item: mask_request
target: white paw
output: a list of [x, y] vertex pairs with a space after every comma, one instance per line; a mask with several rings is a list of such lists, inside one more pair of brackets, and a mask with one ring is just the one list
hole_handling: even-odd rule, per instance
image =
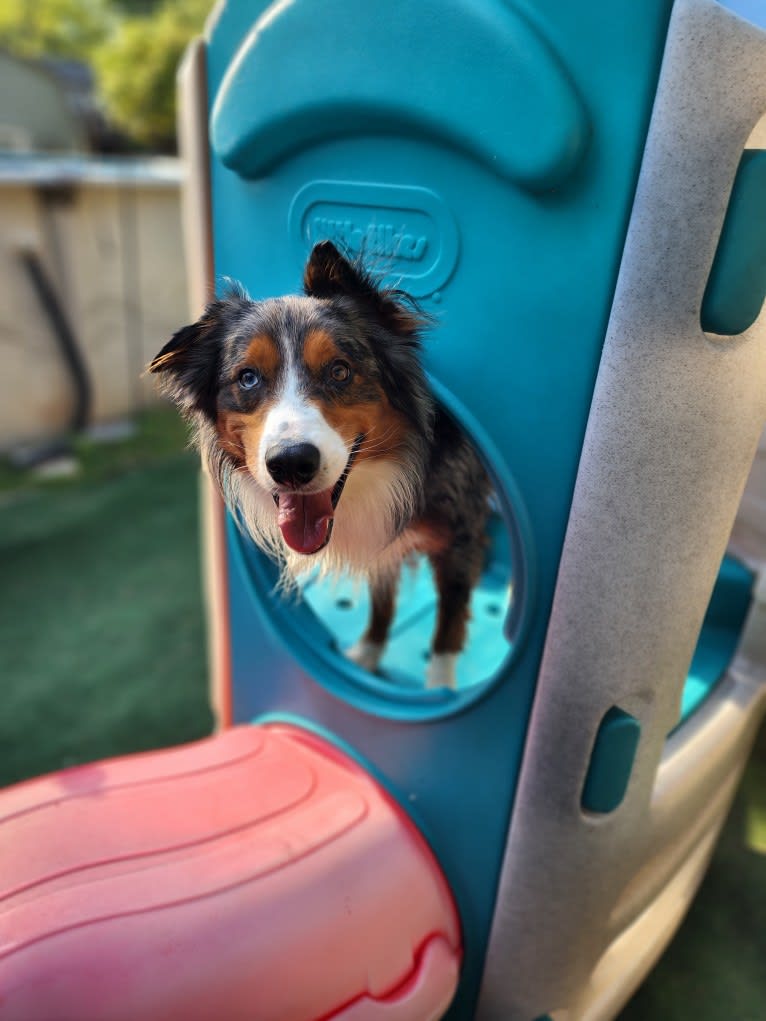
[[456, 669], [458, 654], [444, 653], [442, 654], [433, 654], [430, 659], [426, 673], [426, 688], [431, 689], [445, 687], [454, 691], [457, 686]]
[[350, 660], [369, 672], [374, 672], [376, 671], [384, 651], [384, 645], [367, 641], [369, 640], [361, 639], [345, 651], [344, 655]]

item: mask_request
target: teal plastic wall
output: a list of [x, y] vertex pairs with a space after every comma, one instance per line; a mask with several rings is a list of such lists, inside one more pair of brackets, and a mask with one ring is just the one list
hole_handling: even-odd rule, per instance
[[472, 1017], [578, 460], [661, 60], [671, 0], [512, 3], [493, 0], [354, 3], [349, 0], [301, 0], [272, 6], [229, 0], [209, 32], [208, 61], [212, 154], [212, 198], [216, 274], [239, 279], [255, 298], [299, 290], [303, 263], [312, 243], [325, 236], [365, 252], [375, 268], [420, 298], [439, 323], [426, 340], [426, 367], [442, 400], [458, 416], [487, 460], [515, 539], [513, 651], [494, 677], [467, 698], [438, 692], [404, 703], [382, 683], [369, 682], [334, 653], [328, 633], [306, 605], [285, 605], [270, 594], [274, 568], [231, 528], [229, 552], [234, 711], [237, 721], [276, 715], [303, 719], [353, 750], [412, 814], [435, 850], [455, 893], [463, 925], [466, 959], [451, 1019]]

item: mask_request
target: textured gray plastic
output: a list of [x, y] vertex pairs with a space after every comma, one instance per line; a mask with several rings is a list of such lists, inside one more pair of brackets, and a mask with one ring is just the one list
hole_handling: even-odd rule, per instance
[[[678, 717], [683, 684], [766, 415], [766, 334], [764, 313], [746, 333], [732, 338], [705, 336], [700, 325], [700, 308], [741, 152], [766, 106], [766, 32], [711, 0], [676, 0], [659, 85], [586, 434], [500, 884], [477, 1018], [525, 1021], [550, 1013], [558, 1021], [611, 1019], [646, 974], [679, 923], [707, 864], [766, 705], [766, 671], [755, 636], [703, 707], [668, 739]], [[596, 731], [605, 713], [615, 704], [641, 721], [642, 734], [625, 799], [611, 815], [590, 816], [581, 810], [581, 796]]]

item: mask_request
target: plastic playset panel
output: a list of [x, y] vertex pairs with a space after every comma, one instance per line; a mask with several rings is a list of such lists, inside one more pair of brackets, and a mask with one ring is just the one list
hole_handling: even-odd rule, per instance
[[321, 5], [302, 3], [270, 6], [261, 16], [251, 5], [227, 4], [212, 27], [208, 51], [215, 275], [239, 278], [255, 298], [297, 291], [310, 244], [326, 236], [353, 249], [357, 245], [399, 285], [412, 291], [439, 320], [426, 342], [426, 365], [439, 395], [486, 458], [509, 530], [515, 533], [512, 649], [485, 683], [453, 693], [407, 691], [365, 674], [338, 656], [331, 631], [306, 605], [286, 606], [272, 600], [273, 568], [231, 535], [229, 555], [233, 703], [236, 721], [283, 714], [322, 728], [356, 751], [408, 807], [434, 848], [457, 897], [467, 951], [455, 1017], [475, 1003], [509, 817], [587, 415], [660, 64], [670, 4], [626, 6], [550, 4], [544, 12], [489, 1], [469, 4]]
[[[398, 4], [350, 10], [340, 0], [322, 7], [297, 3], [257, 13], [229, 3], [214, 24], [208, 48], [215, 272], [241, 279], [255, 297], [295, 291], [311, 244], [326, 237], [365, 257], [391, 282], [418, 296], [439, 323], [426, 340], [426, 363], [436, 393], [477, 445], [493, 478], [506, 541], [497, 544], [475, 601], [474, 628], [456, 692], [429, 692], [419, 684], [434, 599], [426, 574], [412, 578], [381, 676], [369, 677], [338, 655], [363, 629], [364, 595], [353, 589], [309, 585], [301, 605], [274, 602], [272, 567], [231, 526], [229, 548], [234, 719], [294, 716], [353, 749], [407, 807], [427, 835], [453, 887], [463, 922], [466, 958], [452, 1017], [472, 1016], [492, 916], [497, 912], [498, 852], [505, 843], [577, 471], [668, 30], [671, 4]], [[726, 671], [749, 603], [753, 575], [727, 561], [691, 665], [674, 664], [670, 714], [648, 742], [645, 710], [609, 691], [610, 677], [600, 672], [597, 702], [580, 721], [584, 759], [552, 767], [572, 771], [578, 813], [612, 813], [628, 793], [640, 742], [643, 755], [698, 708]], [[622, 572], [618, 548], [605, 529], [598, 575], [570, 599], [584, 644], [597, 626], [602, 595]], [[706, 328], [735, 321], [715, 309], [747, 306], [731, 289], [726, 251], [747, 249], [735, 224], [721, 247], [705, 307]], [[508, 1016], [533, 1017], [563, 1003], [568, 993], [539, 1002], [550, 976], [525, 958], [526, 984], [538, 990], [528, 1002], [485, 985], [483, 1010], [499, 995]], [[706, 579], [680, 612], [699, 626], [728, 531], [719, 524], [720, 539], [706, 560]], [[643, 527], [644, 566], [655, 587], [665, 583], [649, 536], [660, 525], [650, 506]], [[746, 134], [716, 189], [724, 209]], [[582, 663], [563, 672], [560, 683], [592, 690]], [[659, 334], [675, 337], [674, 310], [665, 306], [654, 323]], [[561, 692], [557, 718], [563, 727], [578, 697]], [[743, 427], [743, 459], [753, 455], [753, 424]], [[627, 417], [608, 426], [614, 436], [641, 426]], [[493, 629], [485, 608], [500, 606], [506, 627]], [[650, 690], [665, 675], [658, 663], [642, 676]], [[501, 951], [495, 950], [503, 988], [511, 988]], [[738, 488], [725, 482], [730, 523]], [[614, 480], [600, 483], [606, 504], [614, 498]], [[538, 828], [529, 828], [528, 844], [540, 848]], [[672, 368], [674, 385], [683, 388], [683, 369]], [[633, 467], [639, 484], [651, 460]], [[757, 121], [757, 97], [744, 116]], [[574, 978], [561, 966], [561, 988]], [[739, 20], [722, 11], [727, 26]]]

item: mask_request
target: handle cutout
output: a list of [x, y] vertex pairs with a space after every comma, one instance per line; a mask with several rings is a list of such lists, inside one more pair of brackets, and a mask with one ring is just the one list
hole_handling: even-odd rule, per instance
[[766, 155], [765, 149], [746, 149], [743, 154], [733, 186], [727, 212], [701, 308], [701, 326], [705, 332], [725, 336], [734, 336], [742, 333], [752, 325], [758, 317], [766, 295]]
[[615, 706], [606, 713], [601, 723], [595, 740], [582, 795], [582, 808], [590, 813], [607, 814], [617, 808], [623, 800], [627, 789], [640, 737], [641, 725], [636, 718]]

